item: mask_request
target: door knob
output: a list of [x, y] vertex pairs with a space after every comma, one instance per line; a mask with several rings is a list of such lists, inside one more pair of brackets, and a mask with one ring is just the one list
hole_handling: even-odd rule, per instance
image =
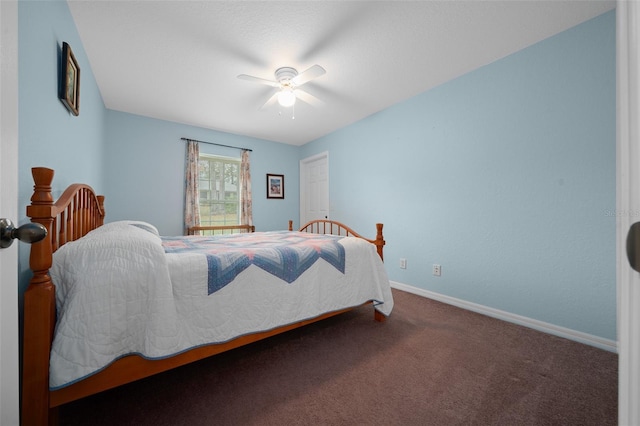
[[630, 228], [627, 236], [626, 245], [627, 256], [630, 264], [632, 268], [638, 272], [640, 272], [640, 222], [635, 222]]
[[23, 225], [18, 228], [15, 228], [13, 223], [8, 219], [0, 218], [0, 248], [8, 248], [16, 238], [23, 242], [31, 244], [32, 243], [38, 242], [45, 238], [47, 234], [47, 230], [43, 225], [35, 223], [28, 223]]

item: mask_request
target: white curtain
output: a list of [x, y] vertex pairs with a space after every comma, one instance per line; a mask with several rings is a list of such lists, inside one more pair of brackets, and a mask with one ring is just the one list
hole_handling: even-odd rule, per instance
[[189, 227], [200, 226], [199, 196], [198, 181], [199, 146], [198, 142], [188, 141], [186, 147], [186, 165], [185, 188], [185, 209], [184, 213], [185, 227], [185, 235]]

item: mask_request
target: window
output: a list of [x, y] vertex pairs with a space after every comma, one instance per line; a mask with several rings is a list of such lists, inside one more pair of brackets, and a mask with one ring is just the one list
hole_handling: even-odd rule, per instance
[[205, 155], [199, 155], [199, 191], [200, 225], [205, 226], [236, 225], [240, 224], [240, 186], [239, 182], [240, 164], [240, 159]]

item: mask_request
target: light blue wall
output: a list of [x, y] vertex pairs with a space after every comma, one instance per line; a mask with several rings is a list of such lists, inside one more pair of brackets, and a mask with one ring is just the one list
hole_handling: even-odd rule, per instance
[[[73, 182], [91, 182], [99, 188], [102, 184], [103, 173], [101, 160], [105, 127], [105, 107], [66, 1], [46, 1], [19, 1], [19, 115], [20, 201], [22, 205], [30, 197], [32, 188], [31, 167], [42, 166], [66, 171], [54, 177], [54, 190], [63, 189]], [[80, 116], [73, 116], [58, 98], [58, 86], [61, 63], [62, 42], [69, 43], [79, 64], [81, 74], [80, 95]]]
[[[27, 206], [33, 191], [31, 168], [42, 166], [62, 171], [54, 176], [52, 191], [58, 197], [69, 184], [77, 182], [90, 182], [94, 189], [101, 191], [103, 187], [103, 170], [102, 155], [105, 127], [105, 108], [73, 20], [65, 1], [19, 1], [18, 5], [19, 87], [19, 206]], [[80, 116], [73, 116], [58, 98], [58, 85], [62, 42], [70, 43], [81, 71], [80, 99]], [[28, 271], [28, 246], [21, 244], [19, 269], [23, 277]], [[20, 224], [27, 222], [25, 210], [21, 210]], [[21, 280], [21, 288], [26, 288], [25, 277]]]
[[[144, 219], [156, 224], [163, 233], [169, 235], [182, 233], [183, 213], [184, 144], [179, 138], [186, 137], [253, 149], [251, 156], [252, 167], [254, 223], [259, 230], [286, 229], [288, 219], [297, 219], [299, 202], [298, 171], [298, 147], [147, 118], [106, 109], [103, 102], [66, 1], [52, 0], [48, 1], [19, 1], [19, 206], [27, 206], [33, 191], [31, 168], [42, 166], [57, 170], [52, 187], [55, 198], [70, 184], [77, 182], [90, 183], [95, 190], [106, 195], [107, 222], [122, 219]], [[62, 44], [65, 40], [71, 45], [81, 71], [80, 116], [72, 116], [58, 98], [58, 77]], [[266, 177], [267, 173], [285, 174], [285, 200], [266, 200]], [[28, 246], [21, 244], [19, 267], [21, 274], [20, 286], [23, 291], [30, 276], [28, 268]], [[201, 152], [238, 157], [239, 151], [202, 144]], [[29, 221], [23, 211], [20, 223]]]
[[[254, 224], [259, 231], [286, 229], [289, 219], [297, 219], [299, 207], [298, 147], [164, 121], [109, 110], [107, 116], [107, 139], [105, 149], [106, 204], [108, 221], [127, 219], [144, 220], [155, 224], [162, 235], [180, 235], [183, 231], [185, 156], [185, 143], [181, 141], [182, 137], [250, 149], [253, 209]], [[266, 199], [266, 173], [285, 174], [285, 199]], [[200, 143], [200, 152], [239, 158], [241, 151]]]
[[[89, 181], [97, 192], [107, 194], [107, 221], [125, 218], [148, 218], [168, 233], [181, 233], [182, 219], [184, 163], [184, 144], [179, 137], [187, 137], [253, 149], [252, 156], [254, 222], [259, 230], [286, 229], [288, 218], [297, 219], [299, 202], [298, 175], [298, 147], [106, 110], [66, 0], [19, 1], [19, 162], [20, 205], [27, 206], [33, 190], [31, 167], [44, 166], [57, 170], [52, 187], [54, 195], [59, 195], [70, 183]], [[71, 45], [81, 70], [80, 116], [73, 116], [58, 98], [58, 77], [62, 44], [65, 40]], [[266, 200], [266, 173], [285, 174], [286, 199], [282, 200]], [[202, 152], [233, 156], [239, 155], [239, 151], [219, 148], [202, 144]], [[131, 191], [131, 181], [140, 182], [140, 191]], [[24, 257], [20, 269], [24, 271], [29, 267]], [[26, 214], [20, 221], [27, 222]]]
[[[302, 147], [301, 158], [329, 150], [331, 217], [349, 223], [358, 223], [364, 233], [376, 222], [385, 223], [385, 261], [391, 280], [616, 341], [615, 210], [615, 12], [610, 12], [526, 49], [438, 87]], [[442, 264], [442, 277], [432, 277], [431, 268], [433, 263]], [[407, 270], [399, 269], [399, 258], [407, 258]]]
[[[259, 230], [283, 229], [288, 218], [298, 221], [298, 160], [326, 150], [330, 153], [331, 215], [367, 234], [376, 221], [385, 223], [387, 267], [391, 280], [610, 339], [616, 340], [615, 237], [615, 12], [609, 13], [418, 96], [300, 148], [106, 110], [65, 1], [19, 1], [19, 167], [20, 206], [27, 206], [32, 190], [30, 167], [45, 166], [58, 170], [52, 189], [57, 196], [71, 182], [90, 182], [97, 191], [107, 194], [107, 220], [138, 218], [156, 223], [164, 234], [180, 233], [182, 224], [182, 181], [184, 174], [184, 144], [178, 140], [183, 137], [252, 148], [254, 219]], [[80, 117], [71, 116], [57, 97], [59, 54], [63, 40], [71, 44], [82, 71]], [[266, 173], [285, 174], [286, 200], [266, 200]], [[238, 152], [202, 145], [201, 151], [231, 156]], [[431, 264], [442, 264], [443, 277], [431, 277]], [[20, 271], [27, 273], [26, 250], [21, 247]], [[408, 269], [400, 270], [397, 259], [407, 258]]]

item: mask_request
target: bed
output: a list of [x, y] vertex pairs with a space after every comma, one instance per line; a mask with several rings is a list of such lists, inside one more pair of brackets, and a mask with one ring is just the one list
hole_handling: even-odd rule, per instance
[[24, 325], [22, 399], [22, 423], [32, 425], [55, 423], [57, 406], [327, 318], [366, 304], [373, 305], [374, 319], [381, 322], [391, 313], [393, 302], [389, 282], [382, 263], [384, 242], [381, 223], [376, 225], [376, 237], [368, 240], [341, 223], [327, 220], [313, 221], [294, 232], [290, 221], [288, 231], [248, 232], [213, 237], [195, 236], [167, 237], [160, 235], [152, 224], [138, 221], [105, 222], [104, 196], [98, 196], [85, 184], [72, 184], [55, 202], [50, 189], [55, 171], [45, 168], [33, 168], [34, 192], [26, 212], [33, 222], [42, 224], [49, 232], [44, 240], [31, 246], [30, 265], [33, 275], [24, 296]]

